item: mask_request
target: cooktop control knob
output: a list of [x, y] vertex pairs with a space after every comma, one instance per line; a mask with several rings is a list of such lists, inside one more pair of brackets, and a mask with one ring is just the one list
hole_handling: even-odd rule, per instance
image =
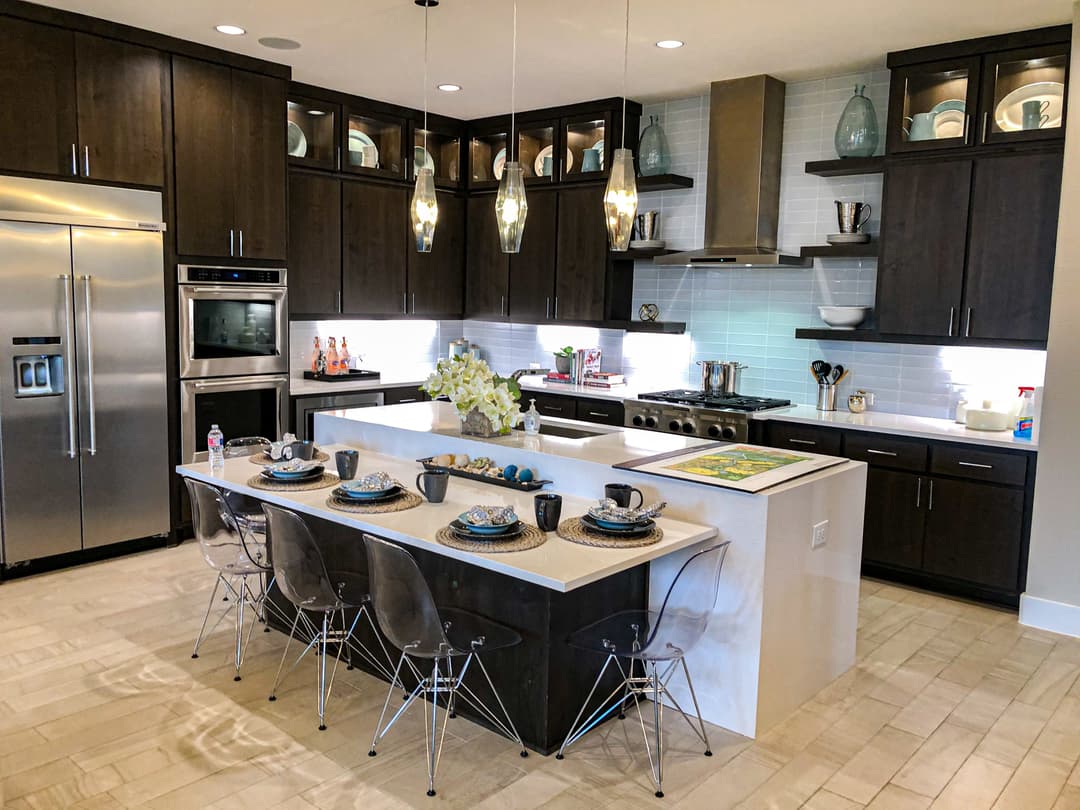
[[683, 433], [691, 434], [695, 432], [695, 428], [692, 422], [684, 422], [681, 427]]
[[726, 439], [735, 439], [736, 435], [736, 432], [734, 428], [730, 426], [725, 426], [721, 432], [721, 436]]
[[673, 419], [669, 424], [669, 429], [674, 432], [678, 432], [681, 427], [681, 423]]
[[713, 425], [708, 428], [708, 434], [710, 437], [717, 438], [721, 436], [721, 431], [719, 426]]
[[646, 423], [642, 416], [636, 415], [632, 418], [632, 422], [634, 426], [640, 427]]
[[654, 417], [650, 416], [645, 418], [644, 423], [647, 428], [655, 428], [657, 425], [657, 421]]

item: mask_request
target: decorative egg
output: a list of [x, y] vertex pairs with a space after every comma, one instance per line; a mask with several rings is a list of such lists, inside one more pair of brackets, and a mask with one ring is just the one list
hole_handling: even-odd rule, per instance
[[453, 462], [455, 466], [464, 467], [468, 465], [470, 461], [470, 457], [466, 454], [458, 454], [453, 457]]
[[454, 461], [454, 456], [450, 454], [442, 454], [435, 457], [434, 461], [436, 465], [446, 467], [453, 465]]
[[527, 483], [533, 480], [535, 476], [534, 470], [527, 468], [523, 468], [518, 471], [517, 480], [523, 483]]
[[515, 480], [519, 468], [513, 464], [508, 464], [503, 469], [503, 475], [504, 479], [511, 481]]

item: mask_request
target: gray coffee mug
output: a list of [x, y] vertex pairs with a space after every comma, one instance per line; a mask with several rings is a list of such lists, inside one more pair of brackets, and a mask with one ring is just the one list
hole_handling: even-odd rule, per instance
[[340, 450], [335, 453], [335, 461], [339, 477], [343, 480], [350, 480], [355, 478], [358, 466], [358, 451], [350, 449], [345, 450]]
[[614, 500], [619, 507], [630, 508], [631, 494], [636, 493], [639, 498], [639, 503], [635, 508], [639, 508], [643, 505], [644, 497], [641, 491], [628, 484], [618, 483], [610, 483], [605, 486], [605, 497], [609, 499]]
[[417, 476], [416, 487], [423, 496], [431, 503], [442, 503], [445, 497], [449, 478], [449, 471], [444, 468], [433, 468], [422, 472]]

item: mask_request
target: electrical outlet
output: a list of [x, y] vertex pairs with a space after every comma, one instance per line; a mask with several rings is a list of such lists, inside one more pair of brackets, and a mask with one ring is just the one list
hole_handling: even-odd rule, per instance
[[811, 548], [816, 549], [822, 547], [827, 543], [828, 535], [828, 529], [829, 521], [825, 520], [813, 525]]

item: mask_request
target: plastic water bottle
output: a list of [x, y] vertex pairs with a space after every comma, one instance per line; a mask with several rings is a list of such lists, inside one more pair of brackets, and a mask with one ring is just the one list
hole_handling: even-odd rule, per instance
[[211, 473], [218, 473], [223, 472], [224, 466], [224, 437], [222, 432], [217, 424], [213, 424], [211, 429], [207, 436], [208, 457]]

